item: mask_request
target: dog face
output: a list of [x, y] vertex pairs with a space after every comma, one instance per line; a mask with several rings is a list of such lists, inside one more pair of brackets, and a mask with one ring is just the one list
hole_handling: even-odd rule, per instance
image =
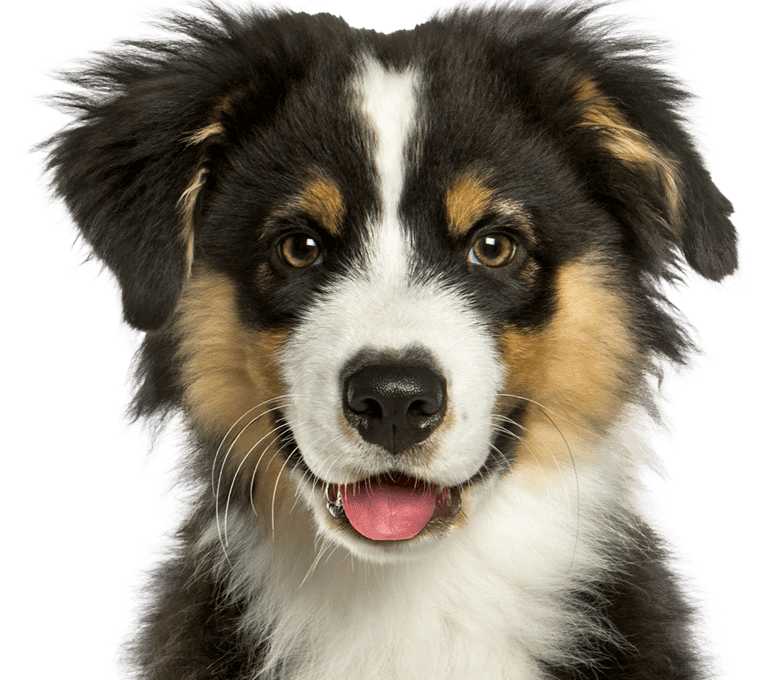
[[[523, 139], [492, 167], [442, 160], [434, 130], [427, 136], [421, 110], [447, 111], [447, 101], [423, 101], [423, 76], [414, 68], [396, 72], [371, 59], [359, 65], [347, 83], [356, 129], [367, 139], [373, 182], [363, 193], [374, 198], [368, 212], [356, 221], [355, 237], [341, 236], [339, 217], [348, 213], [334, 171], [295, 203], [318, 206], [302, 219], [311, 222], [311, 213], [327, 214], [339, 237], [353, 241], [353, 256], [311, 299], [279, 355], [284, 393], [293, 395], [283, 411], [297, 449], [289, 452], [298, 469], [306, 471], [303, 484], [319, 525], [364, 554], [405, 552], [459, 524], [493, 477], [522, 466], [527, 479], [571, 465], [559, 434], [550, 439], [546, 416], [530, 430], [534, 411], [544, 406], [601, 432], [639, 380], [641, 362], [625, 299], [612, 292], [621, 283], [602, 259], [600, 245], [587, 244], [556, 268], [538, 244], [553, 237], [535, 224], [553, 218], [578, 230], [597, 216], [562, 177], [566, 168], [537, 160], [541, 154], [516, 131], [504, 131], [509, 139]], [[316, 271], [347, 248], [312, 232], [281, 238], [282, 255], [295, 243], [307, 252], [306, 257], [285, 256], [296, 280], [323, 275]], [[339, 498], [349, 481], [368, 486], [372, 504], [358, 496], [354, 514], [339, 512]], [[543, 215], [533, 199], [545, 185], [555, 207], [571, 204], [572, 214]], [[511, 157], [520, 171], [510, 178], [496, 179]], [[474, 158], [474, 148], [453, 150], [455, 157]], [[419, 486], [416, 494], [393, 489], [411, 484]], [[483, 120], [491, 113], [484, 107], [475, 113]], [[468, 108], [488, 97], [482, 92]], [[420, 522], [433, 515], [418, 534]], [[404, 516], [391, 521], [388, 512]]]
[[137, 412], [182, 407], [198, 439], [203, 478], [209, 476], [227, 527], [228, 506], [255, 510], [258, 533], [301, 535], [313, 519], [319, 533], [374, 561], [411, 557], [465, 530], [504, 479], [531, 495], [573, 483], [574, 468], [593, 497], [611, 473], [599, 458], [599, 444], [626, 404], [636, 401], [657, 357], [681, 360], [688, 343], [654, 287], [659, 279], [673, 278], [679, 252], [702, 275], [718, 280], [737, 266], [729, 204], [713, 185], [678, 121], [679, 90], [630, 52], [577, 29], [587, 13], [519, 19], [499, 11], [433, 21], [411, 32], [386, 37], [352, 30], [331, 16], [261, 15], [242, 25], [215, 10], [218, 28], [180, 19], [191, 40], [160, 56], [152, 45], [134, 56], [134, 69], [106, 65], [92, 77], [110, 84], [111, 95], [80, 98], [81, 122], [52, 141], [55, 182], [89, 242], [120, 278], [127, 321], [147, 331]]

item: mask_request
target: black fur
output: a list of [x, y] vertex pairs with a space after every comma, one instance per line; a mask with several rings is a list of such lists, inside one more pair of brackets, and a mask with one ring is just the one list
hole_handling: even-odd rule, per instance
[[669, 555], [662, 542], [648, 526], [629, 530], [635, 541], [614, 548], [624, 568], [613, 571], [611, 580], [600, 584], [595, 595], [591, 592], [582, 596], [586, 606], [604, 611], [627, 644], [616, 645], [612, 642], [596, 642], [590, 653], [597, 661], [593, 664], [550, 668], [551, 675], [558, 680], [592, 679], [627, 680], [652, 680], [662, 678], [673, 680], [708, 677], [706, 660], [694, 647], [696, 613], [684, 594], [675, 575], [668, 567]]

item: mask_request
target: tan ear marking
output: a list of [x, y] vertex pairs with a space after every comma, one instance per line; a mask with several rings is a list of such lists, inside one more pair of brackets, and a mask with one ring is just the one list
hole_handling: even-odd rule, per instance
[[650, 176], [652, 180], [661, 184], [668, 212], [668, 222], [671, 229], [677, 231], [681, 206], [681, 198], [679, 186], [677, 162], [670, 154], [663, 152], [643, 133], [630, 125], [627, 119], [614, 103], [605, 97], [593, 81], [586, 77], [580, 77], [575, 90], [574, 101], [583, 107], [577, 127], [595, 130], [601, 135], [603, 145], [610, 153], [624, 164], [632, 167], [636, 170]]
[[[179, 199], [178, 204], [183, 223], [182, 237], [187, 247], [187, 265], [188, 275], [191, 268], [194, 256], [195, 209], [200, 191], [205, 183], [208, 171], [204, 163], [197, 169], [189, 183]], [[233, 101], [233, 95], [224, 97], [214, 109], [214, 114], [211, 122], [187, 137], [187, 145], [195, 145], [210, 141], [215, 141], [222, 137], [226, 131], [220, 119], [222, 115], [230, 111]], [[205, 163], [205, 153], [204, 159], [200, 162]]]
[[190, 135], [187, 140], [191, 144], [199, 144], [204, 142], [211, 138], [224, 134], [225, 130], [224, 126], [218, 122], [213, 122]]
[[187, 187], [179, 198], [178, 205], [182, 220], [182, 226], [181, 237], [185, 244], [186, 250], [187, 274], [189, 275], [194, 257], [195, 221], [195, 210], [199, 193], [205, 183], [207, 175], [207, 169], [202, 167], [197, 170]]

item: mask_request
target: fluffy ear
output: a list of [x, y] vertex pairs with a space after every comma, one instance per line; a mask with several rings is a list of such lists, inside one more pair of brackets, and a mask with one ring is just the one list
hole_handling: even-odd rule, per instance
[[240, 142], [239, 132], [265, 123], [276, 111], [290, 81], [300, 77], [307, 67], [302, 56], [312, 38], [307, 21], [328, 22], [324, 17], [318, 19], [289, 14], [232, 16], [211, 6], [209, 20], [175, 16], [168, 22], [175, 35], [166, 42], [128, 42], [122, 50], [101, 57], [83, 70], [65, 77], [79, 89], [59, 97], [58, 103], [77, 116], [73, 125], [46, 142], [54, 188], [66, 203], [86, 241], [115, 274], [121, 286], [126, 321], [141, 330], [159, 328], [172, 314], [197, 249], [199, 205], [211, 179], [214, 159], [224, 155], [226, 147]]
[[53, 172], [53, 187], [65, 202], [86, 241], [115, 274], [121, 286], [125, 317], [131, 325], [146, 331], [158, 327], [171, 315], [193, 258], [198, 190], [205, 177], [199, 148], [192, 135], [206, 124], [209, 96], [194, 90], [193, 76], [182, 69], [168, 69], [165, 57], [154, 58], [151, 48], [109, 56], [81, 72], [65, 76], [84, 91], [62, 95], [57, 102], [77, 115], [74, 124], [49, 140], [49, 167]]
[[693, 269], [709, 279], [719, 280], [737, 268], [736, 232], [729, 219], [733, 207], [716, 187], [678, 118], [676, 107], [684, 95], [655, 71], [630, 62], [618, 63], [611, 68], [571, 74], [568, 85], [574, 114], [567, 131], [567, 138], [576, 148], [576, 155], [593, 191], [629, 229], [637, 249], [649, 269], [661, 274], [674, 257], [669, 245], [677, 246]]

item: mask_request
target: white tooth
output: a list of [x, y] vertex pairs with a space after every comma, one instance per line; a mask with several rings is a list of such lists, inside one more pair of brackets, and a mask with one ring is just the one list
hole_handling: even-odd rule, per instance
[[327, 499], [326, 506], [328, 511], [334, 519], [339, 519], [343, 516], [344, 512], [340, 494], [335, 501]]

